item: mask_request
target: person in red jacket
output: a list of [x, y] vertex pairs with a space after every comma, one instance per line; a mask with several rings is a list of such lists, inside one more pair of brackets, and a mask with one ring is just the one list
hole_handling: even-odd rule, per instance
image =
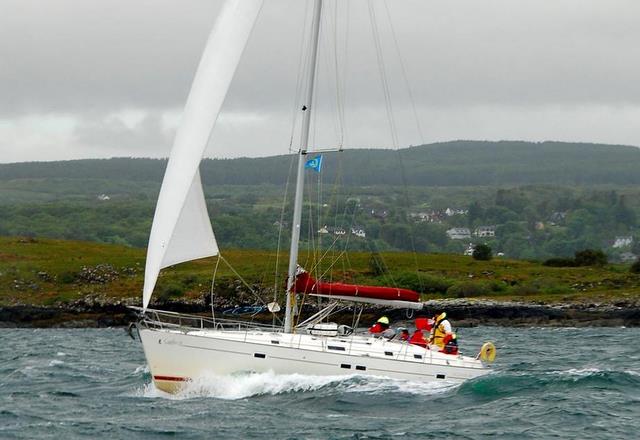
[[444, 347], [439, 351], [443, 353], [456, 355], [458, 352], [458, 348], [457, 335], [453, 332], [445, 335], [443, 339]]
[[369, 328], [369, 333], [376, 335], [382, 334], [384, 332], [389, 329], [390, 322], [389, 321], [388, 317], [384, 316], [382, 316], [374, 325]]
[[427, 342], [421, 329], [416, 329], [416, 330], [413, 334], [409, 340], [410, 345], [411, 344], [416, 345], [426, 348], [427, 344]]

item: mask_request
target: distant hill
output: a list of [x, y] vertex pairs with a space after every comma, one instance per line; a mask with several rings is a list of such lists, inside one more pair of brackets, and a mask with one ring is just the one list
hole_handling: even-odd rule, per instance
[[[333, 181], [337, 175], [344, 184], [363, 186], [380, 184], [401, 185], [404, 179], [408, 185], [440, 186], [550, 184], [567, 185], [616, 184], [640, 184], [640, 148], [629, 146], [580, 143], [503, 141], [499, 142], [469, 141], [453, 141], [406, 148], [397, 151], [381, 149], [359, 149], [327, 154], [323, 168], [326, 181]], [[161, 182], [167, 160], [156, 159], [114, 158], [67, 161], [0, 164], [0, 181], [23, 179], [98, 179]], [[289, 170], [291, 156], [274, 156], [265, 158], [205, 159], [201, 165], [203, 180], [207, 185], [243, 185], [282, 184]]]

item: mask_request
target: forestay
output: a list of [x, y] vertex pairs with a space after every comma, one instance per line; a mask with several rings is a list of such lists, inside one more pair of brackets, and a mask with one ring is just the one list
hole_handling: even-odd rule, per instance
[[218, 248], [207, 211], [200, 176], [198, 170], [212, 130], [218, 116], [243, 51], [262, 5], [262, 0], [227, 0], [222, 9], [211, 33], [194, 79], [167, 166], [156, 208], [148, 246], [143, 293], [143, 308], [148, 306], [160, 269], [177, 263], [219, 254]]

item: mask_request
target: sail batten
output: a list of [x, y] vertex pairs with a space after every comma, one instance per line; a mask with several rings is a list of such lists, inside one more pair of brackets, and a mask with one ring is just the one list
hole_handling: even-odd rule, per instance
[[218, 254], [218, 248], [207, 211], [198, 168], [238, 64], [262, 5], [262, 0], [227, 0], [216, 21], [199, 64], [185, 107], [181, 123], [177, 132], [159, 195], [148, 245], [143, 294], [143, 308], [147, 308], [161, 268], [182, 262]]

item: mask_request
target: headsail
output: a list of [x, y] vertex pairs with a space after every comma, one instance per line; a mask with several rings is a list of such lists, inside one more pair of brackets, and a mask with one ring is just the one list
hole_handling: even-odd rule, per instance
[[222, 9], [211, 33], [194, 79], [167, 166], [156, 208], [148, 246], [143, 293], [143, 309], [148, 306], [160, 269], [177, 263], [218, 254], [218, 248], [208, 216], [198, 168], [208, 142], [211, 131], [217, 119], [228, 89], [261, 7], [263, 0], [227, 0]]

